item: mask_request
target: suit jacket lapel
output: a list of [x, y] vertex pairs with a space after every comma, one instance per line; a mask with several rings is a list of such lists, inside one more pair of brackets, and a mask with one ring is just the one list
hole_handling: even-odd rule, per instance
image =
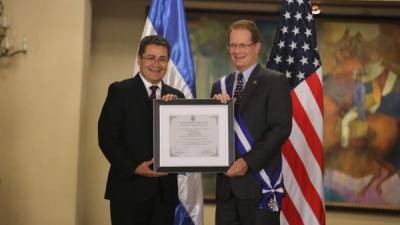
[[242, 112], [246, 105], [250, 100], [253, 92], [256, 88], [259, 82], [258, 81], [258, 77], [260, 76], [259, 71], [259, 69], [260, 65], [257, 65], [252, 72], [247, 82], [243, 92], [241, 98], [239, 105], [239, 109], [241, 113]]
[[162, 80], [161, 96], [161, 97], [169, 93], [168, 92], [168, 91], [166, 86]]
[[134, 97], [139, 99], [142, 100], [148, 104], [152, 103], [151, 102], [149, 98], [149, 96], [145, 86], [142, 80], [139, 75], [138, 73], [134, 78], [134, 90], [133, 88], [135, 95], [134, 93]]

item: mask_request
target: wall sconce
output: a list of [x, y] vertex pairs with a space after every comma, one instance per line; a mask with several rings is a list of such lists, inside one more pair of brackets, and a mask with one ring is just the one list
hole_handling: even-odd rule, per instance
[[8, 37], [7, 34], [8, 29], [10, 28], [9, 23], [5, 15], [4, 14], [4, 5], [2, 1], [0, 0], [0, 58], [7, 57], [11, 57], [20, 53], [26, 54], [27, 50], [27, 42], [25, 37], [23, 37], [21, 50], [19, 49], [13, 50]]
[[321, 13], [321, 10], [319, 5], [315, 4], [313, 4], [312, 7], [312, 14], [317, 15]]

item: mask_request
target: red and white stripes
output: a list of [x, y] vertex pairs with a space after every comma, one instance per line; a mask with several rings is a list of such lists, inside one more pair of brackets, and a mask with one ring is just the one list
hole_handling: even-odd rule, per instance
[[320, 66], [319, 69], [311, 75], [303, 82], [291, 91], [293, 107], [293, 121], [292, 132], [289, 138], [284, 145], [282, 153], [283, 159], [283, 178], [287, 194], [284, 198], [282, 204], [281, 224], [296, 225], [325, 225], [325, 215], [322, 179], [323, 173], [323, 152], [322, 148], [323, 126], [323, 99], [322, 76], [322, 70]]

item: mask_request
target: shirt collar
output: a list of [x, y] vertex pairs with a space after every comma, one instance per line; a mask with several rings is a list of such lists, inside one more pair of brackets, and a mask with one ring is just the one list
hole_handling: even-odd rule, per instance
[[[249, 77], [256, 66], [258, 64], [256, 63], [252, 65], [242, 72], [243, 76], [243, 77], [245, 80], [246, 82], [249, 78]], [[236, 77], [240, 72], [238, 69], [235, 73]]]
[[142, 74], [140, 73], [139, 72], [140, 77], [142, 80], [146, 88], [146, 90], [150, 90], [148, 89], [152, 86], [158, 86], [159, 90], [161, 90], [162, 86], [162, 81], [160, 81], [156, 84], [153, 84], [146, 80]]

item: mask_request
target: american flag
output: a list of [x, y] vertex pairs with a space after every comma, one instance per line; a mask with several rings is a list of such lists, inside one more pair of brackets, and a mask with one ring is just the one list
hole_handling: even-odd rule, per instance
[[283, 170], [283, 175], [286, 194], [282, 202], [281, 224], [298, 225], [325, 225], [325, 214], [322, 178], [323, 174], [323, 154], [322, 150], [323, 124], [323, 95], [321, 63], [317, 47], [314, 20], [311, 9], [311, 2], [306, 0], [285, 0], [281, 14], [281, 18], [270, 57], [267, 61], [267, 67], [281, 72], [288, 78], [291, 88], [291, 96], [293, 104], [293, 123], [292, 132], [289, 138], [285, 143], [282, 150]]

